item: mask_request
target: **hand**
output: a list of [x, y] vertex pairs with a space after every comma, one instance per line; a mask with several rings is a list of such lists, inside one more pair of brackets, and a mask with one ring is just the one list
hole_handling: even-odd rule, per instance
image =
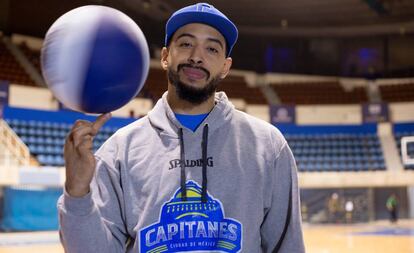
[[64, 147], [64, 155], [66, 170], [66, 176], [65, 189], [68, 194], [73, 197], [82, 197], [89, 193], [90, 189], [90, 184], [94, 174], [96, 163], [93, 151], [93, 139], [98, 133], [101, 127], [111, 118], [111, 114], [107, 113], [99, 116], [95, 122], [91, 122], [83, 120], [76, 121], [66, 139]]

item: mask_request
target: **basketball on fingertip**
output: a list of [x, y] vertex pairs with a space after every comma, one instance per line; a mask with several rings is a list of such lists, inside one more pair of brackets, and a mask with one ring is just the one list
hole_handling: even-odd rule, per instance
[[113, 111], [120, 108], [136, 97], [143, 86], [148, 75], [150, 58], [147, 41], [139, 26], [125, 14], [113, 8], [94, 5], [88, 5], [71, 10], [57, 19], [47, 31], [41, 52], [41, 64], [43, 76], [48, 87], [56, 98], [65, 106], [73, 110], [88, 113], [104, 113]]

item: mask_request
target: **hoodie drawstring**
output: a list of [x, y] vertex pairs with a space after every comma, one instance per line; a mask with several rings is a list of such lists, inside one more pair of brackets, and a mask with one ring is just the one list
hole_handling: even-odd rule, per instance
[[205, 124], [204, 128], [203, 129], [202, 150], [202, 202], [205, 203], [207, 202], [207, 155], [208, 135], [208, 124]]
[[[203, 130], [203, 136], [201, 145], [202, 147], [202, 193], [201, 200], [204, 204], [208, 201], [207, 194], [207, 157], [208, 135], [208, 124], [205, 124]], [[183, 135], [183, 129], [181, 128], [179, 129], [180, 147], [180, 153], [181, 181], [181, 192], [182, 200], [185, 201], [187, 200], [186, 182], [185, 163], [185, 153]]]
[[183, 201], [186, 201], [187, 199], [186, 183], [185, 166], [185, 155], [183, 135], [183, 129], [181, 128], [179, 129], [180, 145], [180, 155], [181, 163], [180, 161], [181, 169], [181, 194]]

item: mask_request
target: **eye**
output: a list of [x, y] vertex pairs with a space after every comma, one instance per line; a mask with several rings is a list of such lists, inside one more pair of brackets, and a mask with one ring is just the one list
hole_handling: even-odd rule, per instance
[[207, 50], [212, 53], [216, 54], [220, 52], [214, 47], [208, 47]]
[[186, 48], [188, 48], [192, 46], [193, 45], [189, 42], [183, 42], [179, 44], [179, 47]]

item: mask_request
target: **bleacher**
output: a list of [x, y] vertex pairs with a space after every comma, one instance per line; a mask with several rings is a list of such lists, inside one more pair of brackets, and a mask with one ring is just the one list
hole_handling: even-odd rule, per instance
[[406, 84], [397, 84], [383, 85], [379, 86], [379, 87], [381, 94], [382, 100], [388, 102], [399, 102], [414, 101], [414, 83], [408, 83]]
[[269, 104], [269, 103], [263, 94], [259, 87], [249, 87], [245, 81], [244, 77], [234, 76], [228, 76], [218, 85], [218, 90], [225, 91], [228, 97], [232, 98], [241, 99], [245, 100], [246, 103], [251, 104]]
[[11, 53], [2, 40], [0, 36], [0, 80], [7, 80], [12, 83], [16, 83], [26, 85], [33, 86], [37, 85], [35, 83], [29, 76]]
[[[75, 121], [79, 119], [94, 120], [94, 117], [71, 111], [47, 111], [28, 109], [6, 107], [4, 113], [5, 120], [29, 148], [31, 155], [36, 158], [40, 165], [45, 166], [64, 166], [63, 151], [63, 147], [66, 136]], [[101, 146], [105, 140], [109, 138], [117, 129], [134, 121], [136, 119], [128, 118], [120, 118], [112, 117], [101, 130], [94, 140], [94, 148], [95, 150]]]
[[155, 103], [157, 101], [168, 88], [166, 78], [166, 73], [163, 69], [151, 68], [150, 69], [147, 80], [142, 90], [139, 95], [139, 96], [152, 99]]
[[333, 171], [337, 172], [360, 171], [368, 171], [385, 170], [386, 168], [380, 142], [376, 132], [376, 124], [364, 124], [366, 125], [332, 126], [278, 126], [285, 136], [295, 156], [299, 171], [304, 172], [310, 172]]
[[38, 50], [31, 49], [31, 48], [27, 46], [27, 44], [23, 42], [24, 43], [20, 43], [18, 46], [22, 52], [23, 52], [26, 57], [39, 73], [41, 73], [40, 56], [40, 51]]
[[[312, 172], [331, 171], [336, 172], [385, 170], [386, 168], [380, 142], [376, 132], [377, 124], [366, 124], [364, 125], [330, 126], [301, 126], [293, 125], [285, 126], [281, 125], [277, 126], [284, 134], [296, 158], [299, 170], [303, 172]], [[65, 138], [73, 123], [77, 118], [92, 120], [93, 117], [70, 111], [46, 111], [6, 107], [4, 114], [6, 121], [29, 148], [30, 152], [38, 161], [41, 166], [64, 166], [63, 147]], [[94, 141], [95, 150], [120, 127], [133, 121], [135, 119], [112, 119], [102, 129]]]
[[345, 90], [338, 82], [319, 82], [315, 83], [311, 82], [306, 82], [304, 83], [271, 84], [271, 86], [283, 104], [295, 104], [299, 105], [320, 104], [356, 104], [363, 103], [368, 101], [365, 88], [363, 87], [355, 87], [349, 91]]

